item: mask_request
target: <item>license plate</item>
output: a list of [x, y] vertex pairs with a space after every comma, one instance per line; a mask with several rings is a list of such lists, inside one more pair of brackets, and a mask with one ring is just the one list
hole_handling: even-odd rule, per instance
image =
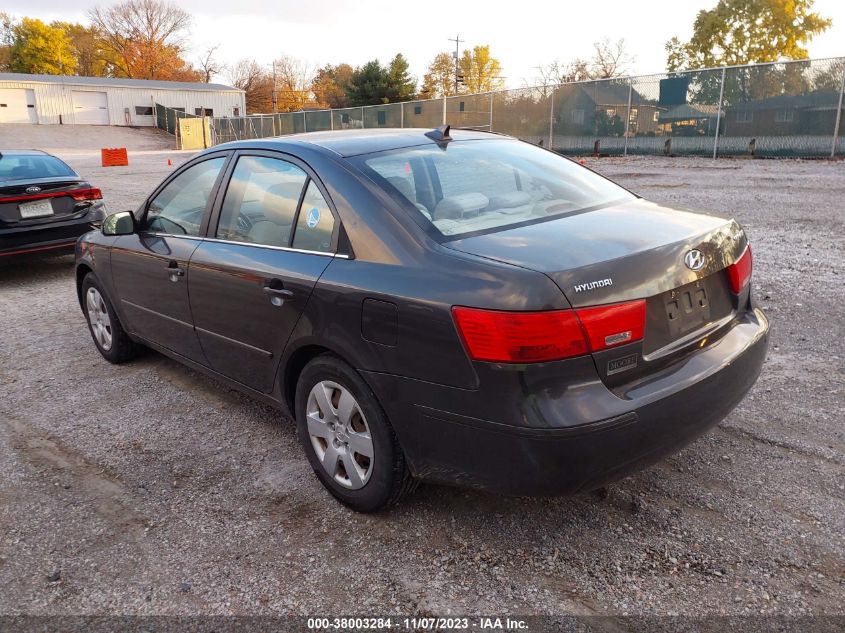
[[54, 211], [50, 200], [39, 200], [36, 201], [20, 204], [19, 207], [20, 214], [22, 219], [34, 218], [53, 215]]

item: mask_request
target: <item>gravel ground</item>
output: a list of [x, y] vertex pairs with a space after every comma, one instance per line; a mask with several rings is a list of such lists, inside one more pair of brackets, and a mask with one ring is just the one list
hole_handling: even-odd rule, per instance
[[[76, 300], [69, 257], [27, 262], [0, 267], [0, 386], [0, 614], [349, 614], [422, 613], [773, 615], [845, 614], [845, 459], [843, 375], [845, 312], [843, 308], [845, 163], [633, 158], [589, 160], [588, 165], [655, 201], [731, 213], [747, 228], [754, 246], [756, 298], [773, 320], [770, 355], [759, 381], [748, 397], [719, 427], [677, 455], [598, 494], [553, 499], [506, 498], [446, 487], [424, 486], [388, 514], [356, 515], [333, 501], [314, 478], [296, 440], [294, 426], [275, 411], [151, 351], [129, 365], [113, 367], [101, 359], [90, 340]], [[67, 160], [104, 190], [112, 210], [130, 208], [187, 153], [131, 151], [129, 168], [99, 168], [96, 154], [73, 149]]]

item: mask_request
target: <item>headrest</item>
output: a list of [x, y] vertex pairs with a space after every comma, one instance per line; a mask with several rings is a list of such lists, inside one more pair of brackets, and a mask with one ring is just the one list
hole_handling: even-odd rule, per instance
[[385, 179], [411, 202], [415, 202], [416, 198], [414, 190], [410, 179], [397, 176], [390, 176]]
[[488, 197], [480, 193], [467, 193], [457, 195], [442, 199], [437, 205], [435, 209], [434, 217], [438, 219], [447, 218], [459, 218], [469, 215], [473, 215], [486, 208], [487, 208], [489, 201]]
[[524, 191], [515, 191], [497, 195], [491, 198], [489, 202], [489, 208], [492, 210], [498, 210], [519, 207], [531, 203], [531, 195]]
[[274, 185], [268, 188], [263, 199], [262, 210], [267, 220], [280, 225], [292, 225], [303, 184], [299, 182], [286, 182]]

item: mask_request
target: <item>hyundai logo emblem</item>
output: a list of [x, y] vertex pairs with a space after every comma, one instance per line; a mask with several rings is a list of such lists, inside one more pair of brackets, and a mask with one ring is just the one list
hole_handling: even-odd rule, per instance
[[687, 252], [684, 259], [686, 266], [693, 271], [697, 271], [703, 268], [705, 263], [705, 258], [702, 252], [696, 249], [694, 249]]
[[26, 188], [25, 192], [29, 194], [33, 194], [41, 192], [41, 188], [37, 186], [31, 186], [27, 188]]

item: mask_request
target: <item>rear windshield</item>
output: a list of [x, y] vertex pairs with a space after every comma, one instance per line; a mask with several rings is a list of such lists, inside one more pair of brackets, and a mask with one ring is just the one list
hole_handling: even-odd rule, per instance
[[559, 155], [516, 140], [498, 139], [494, 140], [453, 141], [441, 149], [433, 144], [360, 156], [355, 160], [372, 178], [394, 196], [407, 201], [426, 225], [431, 225], [444, 237], [490, 232], [580, 211], [592, 207], [636, 198], [632, 194], [602, 177]]
[[62, 161], [52, 156], [33, 154], [4, 154], [0, 158], [0, 180], [10, 181], [57, 177], [76, 177], [75, 173]]

